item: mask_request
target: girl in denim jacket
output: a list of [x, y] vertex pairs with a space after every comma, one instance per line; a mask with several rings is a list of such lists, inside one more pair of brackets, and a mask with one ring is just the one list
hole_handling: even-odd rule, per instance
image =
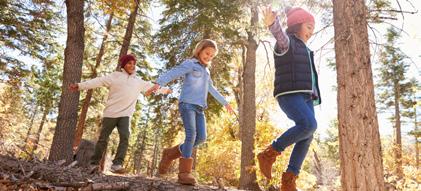
[[182, 184], [194, 185], [196, 182], [195, 178], [191, 174], [193, 162], [191, 157], [193, 148], [206, 141], [206, 123], [204, 111], [207, 107], [207, 98], [208, 92], [231, 113], [234, 113], [231, 107], [220, 93], [215, 88], [211, 79], [208, 67], [218, 52], [216, 42], [208, 39], [204, 39], [197, 44], [193, 52], [192, 58], [186, 60], [179, 65], [173, 68], [158, 78], [155, 86], [148, 91], [153, 91], [180, 77], [184, 77], [181, 93], [179, 99], [179, 109], [185, 130], [185, 139], [184, 143], [163, 150], [162, 158], [159, 165], [159, 174], [163, 175], [167, 173], [171, 164], [174, 160], [179, 158], [179, 167], [178, 182]]

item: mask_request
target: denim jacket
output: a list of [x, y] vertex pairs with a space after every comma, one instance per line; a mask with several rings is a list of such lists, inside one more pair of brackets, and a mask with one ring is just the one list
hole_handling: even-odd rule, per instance
[[227, 105], [228, 103], [224, 98], [216, 89], [213, 85], [209, 70], [204, 66], [196, 59], [192, 58], [186, 60], [181, 64], [173, 68], [162, 75], [156, 81], [160, 86], [164, 86], [168, 83], [175, 79], [180, 77], [184, 77], [181, 94], [178, 101], [186, 103], [195, 104], [205, 108], [207, 107], [207, 99], [208, 91], [221, 105]]

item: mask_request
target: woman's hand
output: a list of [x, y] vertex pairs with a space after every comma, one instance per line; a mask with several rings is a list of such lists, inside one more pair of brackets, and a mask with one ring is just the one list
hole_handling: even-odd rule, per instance
[[172, 92], [172, 90], [168, 88], [162, 88], [162, 93], [165, 94], [171, 94]]
[[71, 92], [75, 92], [79, 90], [79, 87], [77, 83], [75, 84], [70, 84], [68, 88]]
[[265, 24], [268, 28], [270, 26], [275, 22], [276, 18], [277, 15], [275, 11], [273, 11], [271, 6], [267, 6], [269, 7], [266, 7], [262, 10], [263, 18]]
[[148, 96], [155, 92], [160, 88], [159, 84], [156, 84], [153, 86], [145, 92], [145, 96]]

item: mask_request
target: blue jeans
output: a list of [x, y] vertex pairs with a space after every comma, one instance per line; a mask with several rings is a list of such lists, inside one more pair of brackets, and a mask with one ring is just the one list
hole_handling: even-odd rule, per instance
[[284, 151], [287, 147], [295, 143], [295, 145], [291, 154], [289, 164], [287, 170], [288, 172], [292, 172], [296, 175], [298, 175], [300, 171], [302, 164], [307, 153], [310, 145], [313, 138], [313, 134], [317, 127], [317, 123], [315, 117], [314, 110], [313, 101], [310, 94], [302, 93], [294, 93], [277, 97], [277, 100], [281, 108], [287, 116], [287, 117], [295, 122], [295, 126], [290, 128], [279, 137], [273, 141], [272, 145], [274, 149], [280, 152]]
[[193, 147], [195, 147], [202, 143], [204, 143], [206, 139], [206, 123], [205, 118], [204, 111], [202, 107], [198, 105], [180, 102], [179, 105], [179, 109], [185, 130], [185, 139], [184, 143], [180, 145], [180, 148], [183, 158], [191, 158], [192, 154]]

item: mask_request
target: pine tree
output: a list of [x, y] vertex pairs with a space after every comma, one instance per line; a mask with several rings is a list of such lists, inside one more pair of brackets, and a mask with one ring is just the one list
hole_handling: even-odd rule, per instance
[[397, 47], [398, 45], [399, 34], [397, 30], [393, 28], [389, 28], [386, 35], [387, 42], [383, 50], [380, 55], [379, 82], [377, 85], [379, 89], [379, 97], [378, 101], [381, 106], [381, 110], [394, 110], [391, 118], [395, 131], [395, 142], [394, 147], [396, 170], [396, 174], [401, 178], [403, 177], [402, 160], [402, 135], [401, 131], [402, 121], [401, 117], [402, 113], [402, 99], [411, 90], [409, 82], [406, 76], [409, 65], [405, 60], [408, 57]]
[[408, 92], [407, 93], [404, 97], [401, 102], [403, 107], [402, 108], [403, 111], [401, 115], [407, 119], [406, 124], [408, 124], [408, 126], [414, 126], [413, 130], [409, 132], [410, 135], [414, 137], [415, 157], [415, 166], [418, 170], [420, 164], [419, 157], [420, 153], [419, 148], [420, 150], [419, 145], [421, 134], [419, 127], [420, 122], [418, 118], [420, 114], [419, 109], [420, 104], [421, 104], [419, 95], [417, 98], [417, 92], [419, 92], [421, 88], [421, 87], [418, 81], [415, 78], [411, 79], [407, 87]]
[[384, 190], [384, 185], [383, 170], [380, 139], [374, 95], [374, 87], [373, 83], [370, 56], [367, 25], [367, 15], [368, 11], [364, 0], [357, 0], [355, 1], [333, 1], [333, 13], [335, 33], [335, 50], [337, 74], [338, 92], [338, 115], [339, 137], [339, 147], [341, 163], [341, 176], [342, 190], [347, 191], [356, 190]]
[[70, 163], [73, 159], [73, 152], [72, 148], [73, 144], [73, 139], [75, 132], [77, 120], [77, 110], [79, 98], [79, 92], [69, 92], [67, 87], [72, 83], [79, 82], [81, 78], [81, 70], [83, 61], [84, 45], [84, 17], [83, 12], [84, 4], [84, 0], [66, 0], [68, 29], [67, 43], [66, 44], [63, 77], [62, 91], [60, 99], [59, 111], [58, 118], [52, 143], [49, 158], [49, 160], [54, 161], [63, 159]]

